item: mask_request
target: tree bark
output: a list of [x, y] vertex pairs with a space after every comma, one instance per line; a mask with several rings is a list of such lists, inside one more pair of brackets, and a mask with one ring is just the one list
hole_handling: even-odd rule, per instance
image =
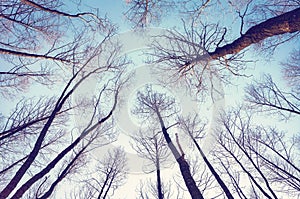
[[216, 59], [224, 56], [230, 54], [234, 54], [239, 52], [252, 44], [257, 43], [269, 37], [270, 37], [287, 33], [292, 33], [296, 32], [300, 30], [300, 7], [291, 11], [287, 12], [283, 14], [269, 19], [252, 27], [244, 34], [239, 38], [233, 41], [233, 42], [222, 47], [216, 48], [214, 52], [210, 52], [209, 54], [212, 59]]
[[[209, 59], [217, 59], [225, 56], [231, 54], [235, 54], [241, 51], [247, 47], [251, 45], [273, 36], [280, 35], [288, 33], [294, 33], [300, 30], [300, 8], [298, 8], [267, 20], [251, 27], [246, 33], [242, 35], [231, 43], [225, 45], [221, 47], [217, 47], [213, 52], [209, 52], [208, 55], [210, 56]], [[202, 59], [207, 59], [207, 56], [200, 56], [200, 57], [190, 61], [187, 65], [191, 64], [195, 64], [204, 60]]]

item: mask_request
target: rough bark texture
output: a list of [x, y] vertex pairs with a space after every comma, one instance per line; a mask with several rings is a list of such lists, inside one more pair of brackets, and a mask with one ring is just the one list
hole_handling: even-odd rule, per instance
[[292, 33], [300, 31], [300, 8], [298, 8], [278, 16], [269, 19], [263, 22], [252, 27], [244, 34], [239, 38], [235, 40], [231, 43], [221, 47], [216, 48], [214, 52], [210, 52], [209, 54], [212, 59], [216, 59], [224, 56], [230, 54], [234, 54], [239, 52], [245, 48], [251, 45], [259, 42], [269, 37], [270, 37], [287, 33]]

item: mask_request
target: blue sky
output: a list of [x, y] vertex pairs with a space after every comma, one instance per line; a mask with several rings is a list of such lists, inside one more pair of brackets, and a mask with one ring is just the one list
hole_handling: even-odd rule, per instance
[[[285, 88], [286, 84], [282, 80], [280, 61], [284, 60], [292, 48], [298, 44], [288, 43], [282, 45], [268, 61], [265, 60], [266, 57], [260, 55], [252, 50], [248, 52], [246, 58], [256, 61], [247, 65], [248, 69], [243, 73], [254, 76], [250, 78], [231, 76], [232, 86], [224, 85], [224, 93], [225, 93], [224, 106], [230, 106], [240, 102], [244, 97], [244, 86], [247, 84], [252, 82], [254, 78], [259, 79], [263, 73], [271, 73], [275, 81]], [[111, 21], [119, 26], [119, 33], [116, 37], [128, 34], [127, 37], [122, 37], [121, 40], [125, 46], [124, 53], [128, 53], [136, 64], [131, 66], [133, 68], [140, 68], [149, 66], [140, 59], [146, 57], [138, 55], [147, 47], [144, 40], [148, 38], [141, 34], [135, 34], [131, 28], [131, 24], [126, 20], [123, 14], [126, 10], [126, 5], [124, 1], [116, 0], [106, 0], [96, 1], [90, 0], [88, 1], [82, 1], [82, 5], [87, 10], [91, 7], [96, 7], [99, 9], [100, 17], [106, 14]], [[139, 174], [130, 174], [127, 184], [115, 192], [115, 198], [133, 198], [135, 195], [134, 191], [139, 183], [139, 180], [149, 176], [154, 176], [154, 174], [148, 175], [142, 175], [141, 172], [136, 172]], [[230, 10], [228, 11], [230, 12], [221, 14], [222, 16], [216, 22], [221, 22], [231, 25], [230, 33], [235, 36], [238, 36], [239, 32], [239, 21], [235, 16], [234, 11]], [[151, 27], [155, 29], [179, 27], [181, 30], [182, 24], [180, 17], [176, 18], [172, 15], [163, 17], [161, 24]], [[128, 152], [130, 159], [129, 165], [137, 164], [137, 160], [141, 163], [143, 161], [133, 154], [128, 141], [127, 133], [120, 134], [120, 140], [114, 144], [114, 146], [123, 145]], [[26, 96], [49, 94], [51, 95], [48, 90], [42, 90], [39, 86], [34, 86]], [[148, 74], [139, 73], [140, 76], [145, 75], [141, 78], [143, 83], [139, 82], [134, 85], [131, 91], [138, 88], [146, 82], [152, 81], [152, 79], [147, 79]], [[177, 165], [171, 169], [163, 171], [163, 174], [166, 179], [171, 178], [168, 174], [176, 171]], [[11, 100], [3, 99], [8, 105], [0, 108], [2, 112], [7, 112], [11, 104]], [[208, 112], [204, 113], [207, 115], [211, 114], [212, 108], [211, 104], [206, 107], [201, 107], [203, 112], [203, 110]], [[295, 119], [292, 124], [294, 128], [300, 130], [299, 124], [299, 120]], [[132, 102], [132, 96], [128, 96], [126, 104]], [[266, 122], [271, 124], [277, 121], [270, 120], [267, 118]], [[227, 8], [220, 5], [219, 10], [225, 10]], [[208, 16], [206, 20], [213, 20], [213, 16]], [[126, 110], [129, 115], [130, 111], [127, 106]], [[212, 119], [209, 115], [207, 119]], [[283, 125], [292, 125], [286, 123]], [[136, 169], [140, 171], [140, 167]]]

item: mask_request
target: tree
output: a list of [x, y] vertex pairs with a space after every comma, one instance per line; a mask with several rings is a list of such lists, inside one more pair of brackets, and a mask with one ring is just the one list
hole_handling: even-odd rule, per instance
[[[152, 168], [154, 164], [154, 167], [156, 171], [156, 178], [157, 198], [161, 199], [166, 198], [163, 193], [165, 192], [163, 189], [163, 185], [161, 177], [161, 170], [164, 166], [164, 165], [168, 160], [170, 154], [169, 154], [167, 150], [167, 146], [165, 143], [163, 136], [155, 129], [147, 128], [147, 130], [142, 130], [135, 134], [136, 135], [131, 136], [131, 139], [135, 142], [131, 144], [133, 148], [137, 153], [140, 157], [147, 159], [150, 163], [144, 166], [150, 167], [150, 172], [153, 172]], [[148, 169], [144, 172], [148, 173], [149, 168], [145, 168]]]
[[[104, 122], [110, 118], [116, 106], [119, 90], [121, 85], [116, 84], [113, 93], [115, 92], [114, 97], [114, 103], [110, 111], [103, 117], [97, 113], [99, 104], [103, 97], [103, 95], [108, 95], [108, 93], [103, 94], [107, 85], [105, 85], [100, 92], [94, 107], [94, 112], [92, 115], [92, 117], [87, 125], [73, 142], [63, 150], [43, 169], [35, 175], [22, 185], [12, 197], [13, 198], [18, 198], [22, 196], [28, 189], [31, 186], [40, 179], [53, 169], [58, 162], [77, 145], [88, 135], [95, 131], [100, 131], [99, 127]], [[64, 101], [68, 98], [83, 79], [82, 79], [73, 87], [74, 88], [65, 95], [67, 96], [61, 96], [62, 102], [58, 101], [45, 125], [42, 127], [41, 132], [38, 136], [34, 147], [28, 156], [26, 160], [18, 170], [15, 175], [10, 181], [7, 186], [3, 189], [1, 193], [1, 197], [7, 197], [15, 188], [18, 183], [25, 174], [27, 170], [31, 165], [39, 153], [47, 132], [55, 118], [56, 113], [60, 110], [63, 105]], [[119, 78], [115, 81], [118, 82]]]
[[[100, 128], [104, 122], [110, 119], [116, 106], [119, 91], [123, 85], [120, 67], [126, 64], [124, 60], [118, 56], [119, 46], [109, 40], [114, 34], [114, 27], [103, 21], [95, 15], [91, 13], [81, 13], [74, 15], [55, 10], [60, 5], [53, 1], [37, 4], [31, 1], [25, 1], [14, 3], [10, 0], [1, 11], [4, 18], [3, 24], [14, 24], [11, 28], [5, 25], [3, 30], [6, 35], [16, 31], [20, 28], [24, 33], [24, 39], [19, 42], [18, 37], [12, 39], [9, 43], [0, 43], [8, 48], [1, 48], [0, 52], [6, 57], [10, 67], [14, 74], [10, 72], [4, 72], [0, 75], [13, 76], [19, 76], [22, 72], [19, 70], [27, 69], [34, 63], [33, 67], [38, 66], [43, 66], [43, 60], [50, 60], [51, 65], [64, 68], [66, 72], [62, 76], [61, 82], [65, 83], [65, 86], [58, 97], [51, 99], [50, 103], [45, 105], [41, 104], [26, 112], [24, 107], [21, 107], [21, 111], [18, 110], [9, 117], [1, 135], [1, 142], [7, 146], [14, 141], [24, 136], [30, 135], [30, 143], [34, 143], [34, 146], [28, 146], [28, 151], [21, 157], [13, 151], [10, 156], [15, 157], [11, 165], [6, 165], [3, 171], [7, 171], [7, 169], [16, 168], [15, 173], [10, 176], [7, 185], [3, 184], [3, 188], [0, 194], [0, 198], [6, 198], [13, 192], [12, 198], [20, 198], [36, 183], [44, 184], [41, 179], [55, 168], [58, 168], [64, 158], [81, 143], [88, 137], [94, 135], [94, 132], [100, 130], [97, 135], [104, 138]], [[37, 41], [30, 43], [32, 34], [39, 33], [38, 25], [48, 31], [54, 31], [52, 28], [60, 27], [62, 21], [56, 20], [61, 17], [67, 19], [66, 22], [70, 19], [79, 19], [84, 28], [82, 32], [75, 31], [74, 40], [66, 39], [67, 43], [62, 44], [58, 41], [63, 38], [57, 33], [61, 33], [66, 30], [55, 30], [54, 37], [57, 34], [52, 43], [50, 41], [47, 52], [43, 54], [34, 54], [28, 51], [37, 51]], [[80, 110], [80, 106], [85, 109], [90, 109], [91, 113], [89, 121], [77, 134], [77, 138], [73, 141], [73, 135], [69, 131], [64, 137], [54, 136], [51, 142], [50, 130], [55, 130], [55, 124], [59, 124], [59, 128], [65, 128], [64, 125], [68, 125], [68, 121], [64, 120], [60, 123], [56, 122], [61, 114], [71, 109]], [[75, 105], [68, 105], [80, 86], [89, 79], [97, 78], [102, 81], [99, 86], [98, 93], [94, 101], [88, 107], [82, 101]], [[57, 179], [50, 183], [48, 192], [40, 193], [39, 197], [47, 197], [52, 194], [53, 190], [75, 163], [78, 158], [86, 150], [87, 144], [71, 159], [69, 164], [61, 167], [62, 173], [58, 175]], [[85, 34], [88, 28], [94, 28], [103, 32], [102, 40], [93, 40], [94, 36], [99, 35], [99, 32], [90, 34]], [[47, 147], [57, 139], [66, 139], [70, 141], [61, 142], [61, 147], [55, 146], [56, 149]], [[28, 175], [30, 168], [34, 173], [23, 185], [19, 186], [21, 179]], [[113, 99], [110, 104], [103, 104], [103, 100], [107, 97]], [[42, 161], [43, 154], [47, 154], [47, 158], [44, 159], [40, 165], [36, 166], [36, 162]], [[36, 24], [29, 24], [31, 19], [35, 19]], [[55, 153], [48, 153], [44, 150], [55, 150]], [[50, 23], [49, 27], [42, 23]], [[26, 41], [33, 45], [27, 46]], [[109, 45], [109, 50], [103, 50]], [[24, 10], [24, 13], [20, 12], [20, 8]], [[54, 20], [46, 20], [49, 17]], [[81, 23], [75, 22], [76, 26]], [[58, 152], [59, 147], [63, 150]], [[42, 24], [38, 24], [40, 19]], [[33, 112], [37, 112], [36, 117]], [[89, 21], [86, 16], [91, 18]], [[29, 118], [26, 113], [31, 115]], [[26, 135], [26, 131], [30, 133]]]
[[84, 190], [90, 190], [84, 192], [87, 194], [83, 197], [88, 198], [94, 198], [103, 199], [113, 195], [115, 190], [120, 186], [125, 183], [127, 172], [127, 160], [125, 152], [122, 148], [118, 147], [108, 151], [101, 159], [95, 158], [96, 167], [90, 169], [92, 170], [88, 172], [82, 169], [82, 174], [78, 175], [78, 179], [81, 179], [81, 183]]
[[250, 85], [246, 89], [246, 101], [250, 102], [251, 106], [256, 106], [256, 109], [260, 108], [262, 111], [266, 111], [270, 113], [278, 113], [285, 118], [287, 118], [292, 115], [299, 115], [300, 113], [299, 105], [300, 100], [298, 95], [291, 92], [286, 91], [282, 91], [273, 81], [271, 75], [264, 75], [262, 82], [256, 82]]
[[201, 133], [203, 132], [204, 126], [203, 126], [199, 128], [198, 125], [202, 123], [199, 120], [197, 115], [193, 118], [189, 118], [186, 120], [182, 119], [179, 119], [179, 124], [180, 122], [181, 127], [189, 136], [192, 140], [199, 152], [200, 153], [203, 160], [209, 169], [212, 174], [215, 178], [222, 189], [228, 198], [233, 198], [233, 196], [230, 191], [228, 187], [224, 181], [222, 179], [208, 159], [201, 148], [196, 139], [200, 137], [201, 137]]
[[38, 3], [28, 0], [17, 1], [9, 0], [1, 3], [1, 9], [0, 14], [1, 18], [0, 55], [6, 62], [7, 66], [0, 71], [1, 94], [8, 96], [16, 94], [19, 91], [25, 91], [30, 86], [32, 82], [37, 82], [43, 85], [51, 85], [61, 78], [61, 66], [69, 68], [73, 66], [83, 64], [94, 51], [97, 47], [97, 43], [91, 41], [108, 33], [112, 33], [114, 28], [106, 18], [102, 18], [91, 12], [83, 12], [72, 14], [62, 11], [67, 6], [61, 1], [41, 1]]
[[190, 172], [189, 164], [184, 158], [184, 154], [180, 153], [175, 146], [172, 141], [169, 135], [163, 119], [163, 118], [168, 117], [176, 113], [175, 100], [176, 99], [168, 97], [166, 94], [159, 93], [152, 90], [152, 86], [148, 85], [143, 92], [139, 91], [137, 94], [137, 103], [133, 111], [135, 113], [145, 117], [146, 118], [153, 117], [159, 124], [164, 137], [167, 144], [178, 164], [183, 178], [190, 194], [192, 198], [203, 198], [203, 197], [194, 180]]
[[[240, 108], [222, 116], [221, 122], [222, 126], [218, 128], [219, 132], [218, 137], [219, 149], [214, 152], [215, 156], [217, 156], [225, 169], [230, 165], [231, 167], [235, 165], [239, 167], [240, 171], [236, 170], [236, 172], [240, 172], [240, 175], [244, 175], [248, 178], [252, 188], [252, 194], [262, 195], [267, 198], [279, 198], [280, 194], [284, 193], [296, 196], [299, 189], [297, 185], [299, 180], [299, 168], [292, 154], [297, 154], [297, 142], [295, 138], [290, 139], [286, 138], [284, 133], [279, 131], [275, 128], [252, 124], [253, 117], [252, 113], [244, 114], [245, 110]], [[241, 184], [236, 184], [240, 196], [246, 197]], [[234, 182], [238, 182], [238, 179], [234, 175], [230, 175]]]
[[128, 20], [132, 23], [135, 28], [138, 27], [144, 27], [154, 23], [159, 23], [162, 17], [170, 8], [174, 8], [175, 7], [175, 3], [173, 1], [167, 0], [160, 1], [156, 0], [127, 0], [126, 3], [129, 8], [124, 14]]
[[[117, 32], [117, 27], [106, 17], [99, 16], [97, 8], [91, 8], [79, 1], [43, 0], [6, 0], [0, 2], [0, 57], [2, 66], [0, 73], [0, 94], [4, 101], [10, 101], [13, 105], [10, 113], [6, 113], [6, 105], [2, 104], [0, 116], [0, 198], [41, 198], [56, 197], [56, 193], [64, 182], [76, 186], [81, 183], [86, 183], [74, 197], [85, 198], [109, 197], [126, 177], [121, 175], [119, 179], [113, 169], [115, 153], [108, 153], [109, 159], [97, 160], [103, 175], [87, 175], [94, 163], [90, 155], [95, 149], [115, 140], [117, 135], [113, 115], [116, 105], [120, 102], [119, 93], [128, 78], [123, 76], [127, 62], [119, 52], [122, 47], [112, 38]], [[279, 80], [270, 74], [246, 87], [247, 110], [237, 109], [223, 114], [215, 132], [218, 141], [210, 155], [203, 152], [200, 140], [204, 131], [195, 120], [182, 120], [178, 124], [176, 103], [174, 99], [148, 86], [144, 92], [138, 92], [136, 112], [143, 120], [144, 125], [153, 126], [157, 129], [153, 135], [143, 134], [140, 149], [152, 149], [148, 143], [155, 147], [152, 155], [146, 156], [152, 160], [156, 173], [156, 181], [140, 187], [145, 188], [161, 198], [173, 197], [174, 189], [173, 185], [161, 182], [162, 159], [156, 158], [160, 155], [160, 146], [168, 147], [178, 163], [183, 181], [176, 181], [178, 190], [184, 183], [194, 199], [206, 197], [212, 192], [216, 198], [226, 197], [245, 198], [266, 198], [297, 197], [299, 192], [299, 138], [297, 124], [291, 120], [298, 120], [299, 110], [299, 51], [297, 47], [285, 58], [281, 59], [283, 76], [289, 87], [284, 87]], [[263, 57], [264, 60], [280, 59], [288, 53], [288, 48], [281, 53], [285, 45], [295, 46], [299, 39], [300, 19], [299, 0], [275, 0], [217, 1], [205, 0], [197, 1], [189, 0], [183, 1], [127, 0], [124, 15], [135, 27], [145, 27], [162, 22], [164, 28], [177, 27], [156, 38], [151, 47], [149, 61], [155, 63], [151, 67], [167, 69], [160, 72], [164, 80], [171, 78], [172, 83], [184, 79], [190, 92], [202, 97], [209, 93], [213, 102], [216, 98], [211, 94], [216, 91], [223, 95], [235, 79], [249, 80], [254, 73], [251, 69], [248, 58], [254, 55], [256, 59]], [[184, 155], [186, 148], [181, 145], [183, 128], [197, 150]], [[221, 93], [217, 85], [220, 80], [228, 86]], [[265, 125], [265, 118], [274, 119], [272, 126]], [[285, 121], [275, 121], [277, 114], [284, 117]], [[152, 197], [139, 190], [141, 198]], [[267, 63], [275, 71], [281, 70], [275, 65]], [[93, 95], [86, 95], [85, 90], [94, 91]], [[183, 193], [178, 191], [177, 198]], [[120, 13], [114, 8], [113, 13]], [[182, 18], [182, 25], [177, 22]], [[172, 19], [164, 22], [165, 18]]]
[[[242, 18], [240, 27], [232, 27], [241, 32], [228, 35], [228, 27], [219, 23], [213, 23], [206, 19], [207, 15], [201, 15], [191, 20], [183, 22], [183, 28], [173, 30], [169, 30], [163, 35], [158, 36], [158, 40], [150, 46], [154, 48], [153, 52], [149, 53], [152, 58], [152, 62], [156, 64], [163, 64], [168, 70], [172, 69], [180, 73], [180, 77], [187, 77], [188, 81], [194, 81], [199, 90], [204, 90], [203, 84], [204, 82], [203, 74], [209, 73], [213, 76], [219, 77], [228, 83], [228, 72], [231, 75], [242, 75], [241, 71], [246, 68], [245, 65], [248, 62], [243, 58], [249, 47], [265, 41], [264, 49], [271, 49], [275, 50], [280, 44], [296, 38], [299, 33], [299, 25], [300, 21], [299, 10], [299, 3], [293, 2], [288, 2], [284, 1], [287, 5], [280, 11], [276, 10], [277, 16], [272, 12], [261, 19], [256, 19], [252, 18], [258, 9], [256, 9], [260, 3], [255, 1], [250, 1], [243, 5], [236, 2], [229, 1], [227, 6], [237, 9], [238, 17]], [[269, 5], [261, 5], [265, 13], [279, 8], [274, 4], [274, 6], [270, 8]], [[243, 29], [246, 24], [252, 24], [245, 33]], [[207, 8], [208, 16], [214, 11]], [[219, 9], [213, 5], [212, 5], [212, 9]], [[245, 6], [245, 10], [242, 14], [241, 10]], [[245, 21], [248, 17], [250, 21]], [[210, 0], [207, 4], [211, 4]], [[288, 11], [286, 7], [290, 7]], [[218, 14], [223, 12], [221, 10]]]

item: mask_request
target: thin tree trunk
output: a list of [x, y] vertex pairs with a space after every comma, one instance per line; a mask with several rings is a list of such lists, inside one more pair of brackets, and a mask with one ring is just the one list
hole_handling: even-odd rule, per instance
[[265, 196], [266, 198], [271, 199], [273, 198], [265, 191], [263, 187], [260, 186], [260, 185], [247, 169], [246, 169], [236, 156], [224, 145], [222, 143], [221, 145], [234, 159], [239, 165], [242, 169], [248, 176], [251, 180], [256, 186]]
[[[45, 136], [53, 121], [56, 115], [56, 114], [60, 109], [61, 108], [64, 101], [55, 108], [44, 127], [43, 128], [37, 140], [33, 149], [24, 163], [19, 169], [9, 183], [2, 191], [0, 194], [0, 199], [4, 199], [8, 197], [9, 195], [15, 188], [20, 181], [23, 176], [26, 172], [27, 170], [33, 162], [38, 154]], [[64, 98], [65, 100], [68, 98]]]
[[112, 167], [111, 169], [107, 175], [106, 174], [106, 178], [102, 186], [99, 194], [97, 198], [97, 199], [101, 199], [101, 196], [104, 192], [105, 187], [108, 182], [108, 181], [110, 177], [111, 171], [112, 173]]
[[[71, 84], [78, 74], [78, 73], [71, 78], [66, 86], [63, 91], [59, 99], [58, 99], [54, 109], [50, 115], [39, 136], [36, 141], [34, 146], [28, 157], [24, 163], [18, 170], [14, 176], [5, 188], [1, 191], [0, 195], [0, 199], [4, 199], [8, 197], [10, 194], [16, 187], [19, 182], [33, 162], [37, 156], [38, 154], [47, 132], [51, 125], [57, 114], [61, 109], [66, 100], [69, 98], [75, 89], [74, 87], [69, 91], [67, 92], [68, 88], [72, 85]], [[81, 81], [76, 85], [74, 86], [78, 86], [81, 82]]]
[[80, 156], [85, 150], [87, 147], [91, 142], [90, 142], [80, 150], [75, 156], [72, 160], [65, 168], [63, 171], [58, 177], [51, 185], [47, 192], [42, 195], [43, 196], [36, 198], [39, 199], [46, 199], [50, 197], [53, 192], [55, 188], [67, 174], [69, 171], [69, 170]]
[[114, 173], [113, 176], [112, 176], [107, 189], [106, 190], [105, 195], [104, 193], [103, 199], [105, 199], [107, 196], [112, 184], [114, 180]]
[[161, 177], [160, 172], [160, 168], [159, 161], [157, 164], [157, 168], [156, 172], [157, 176], [157, 185], [158, 197], [159, 199], [163, 199], [164, 197], [163, 198], [162, 188]]
[[234, 198], [226, 185], [218, 174], [210, 163], [208, 159], [206, 157], [199, 145], [194, 138], [192, 138], [194, 143], [195, 144], [203, 159], [206, 164], [210, 170], [213, 175], [216, 179], [219, 184], [225, 193], [228, 199], [234, 199]]

